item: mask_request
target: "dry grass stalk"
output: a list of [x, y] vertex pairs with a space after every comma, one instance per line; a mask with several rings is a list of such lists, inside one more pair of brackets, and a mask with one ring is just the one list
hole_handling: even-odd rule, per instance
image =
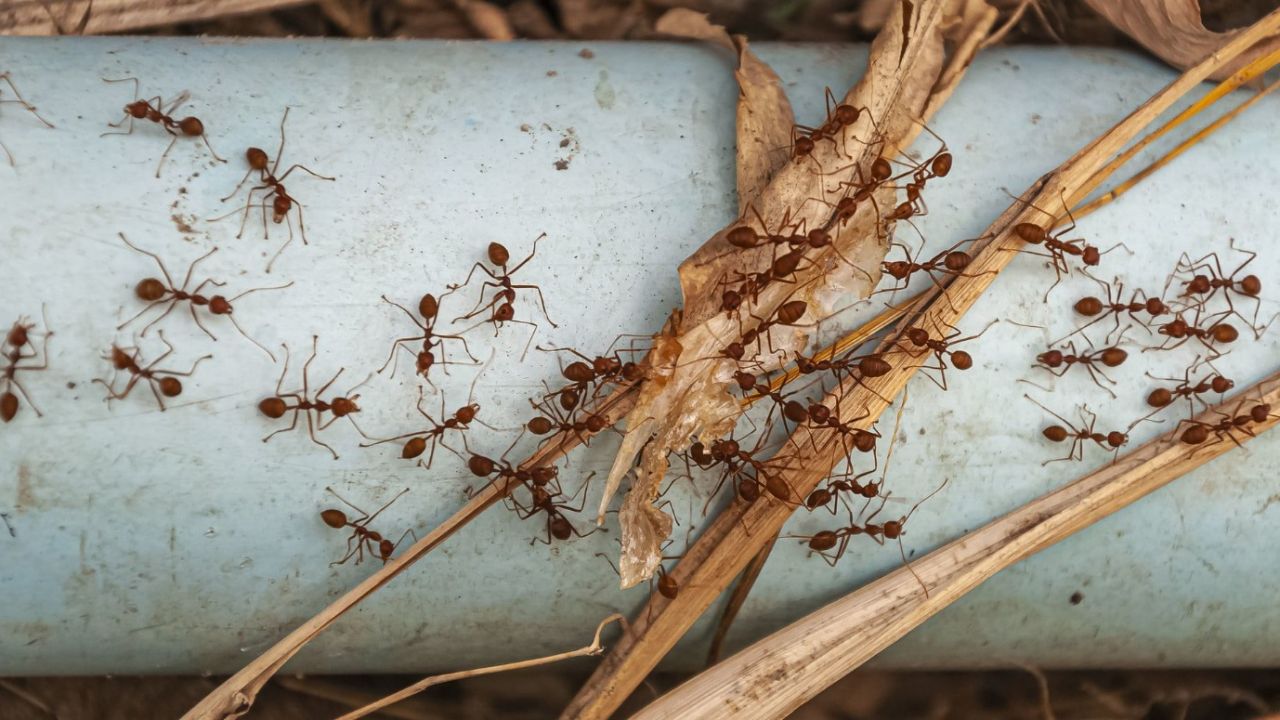
[[[220, 720], [239, 717], [248, 712], [261, 688], [294, 655], [342, 615], [409, 567], [486, 509], [502, 500], [508, 491], [507, 482], [499, 480], [484, 487], [475, 493], [465, 506], [406, 550], [289, 634], [224, 682], [184, 715], [184, 720]], [[576, 433], [560, 433], [554, 442], [547, 442], [519, 466], [524, 469], [549, 466], [581, 443]], [[603, 415], [611, 426], [630, 409], [635, 399], [634, 386], [623, 386], [598, 406], [597, 413]]]
[[72, 31], [88, 11], [88, 17], [83, 32], [89, 34], [125, 32], [178, 23], [215, 19], [232, 15], [272, 11], [309, 4], [312, 0], [92, 0], [91, 13], [89, 0], [14, 0], [6, 4], [5, 12], [0, 15], [0, 34], [15, 35], [54, 35]]
[[600, 636], [607, 625], [616, 621], [626, 623], [625, 617], [616, 613], [610, 615], [600, 622], [595, 631], [593, 640], [589, 645], [573, 650], [537, 658], [427, 677], [404, 689], [341, 716], [335, 720], [357, 720], [419, 693], [433, 686], [477, 676], [519, 670], [553, 663], [572, 658], [600, 654], [603, 650]]
[[[293, 677], [285, 675], [275, 678], [273, 684], [295, 693], [328, 701], [350, 708], [362, 707], [379, 699], [377, 695], [360, 688], [313, 677]], [[385, 708], [379, 711], [381, 716], [398, 720], [448, 720], [450, 715], [440, 710], [440, 703], [427, 701], [421, 698], [400, 703], [393, 707]]]
[[[740, 571], [779, 531], [793, 510], [788, 506], [764, 497], [750, 506], [737, 501], [716, 518], [671, 573], [683, 590], [673, 601], [653, 595], [633, 623], [633, 629], [607, 657], [563, 714], [562, 718], [604, 718], [611, 714]], [[1199, 65], [1182, 75], [1110, 130], [1038, 182], [1026, 194], [1028, 202], [1045, 207], [1068, 205], [1083, 194], [1085, 184], [1105, 181], [1104, 166], [1146, 127], [1205, 78], [1260, 40], [1275, 35], [1280, 28], [1280, 10], [1266, 16]], [[977, 251], [968, 276], [951, 282], [945, 299], [934, 289], [926, 309], [901, 323], [899, 333], [910, 323], [932, 329], [954, 326], [1021, 246], [1011, 229], [1022, 221], [1053, 225], [1037, 210], [1019, 200], [1008, 208], [983, 235], [990, 238]], [[825, 405], [842, 409], [841, 420], [868, 429], [888, 405], [884, 398], [894, 398], [914, 373], [914, 369], [898, 367], [885, 376], [866, 380], [866, 389], [848, 381], [826, 398]], [[779, 474], [801, 498], [808, 494], [842, 456], [835, 432], [813, 433], [820, 451], [779, 469]], [[893, 332], [882, 348], [899, 341]], [[809, 438], [798, 438], [795, 447], [807, 446]]]
[[[1179, 441], [1183, 425], [1067, 486], [1035, 500], [869, 584], [761, 640], [675, 689], [632, 717], [637, 720], [749, 717], [754, 719], [781, 718], [1000, 571], [1060, 541], [1123, 508], [1237, 446], [1228, 439], [1192, 446]], [[1213, 425], [1225, 414], [1236, 417], [1258, 402], [1280, 406], [1280, 371], [1196, 418]], [[1260, 433], [1274, 426], [1280, 417], [1272, 414], [1266, 422], [1250, 425], [1250, 431]]]

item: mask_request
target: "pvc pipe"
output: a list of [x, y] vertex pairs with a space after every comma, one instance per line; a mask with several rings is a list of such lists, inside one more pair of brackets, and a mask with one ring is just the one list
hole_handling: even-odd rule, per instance
[[[411, 491], [378, 517], [386, 535], [432, 526], [458, 507], [474, 477], [443, 449], [428, 472], [400, 459], [396, 444], [367, 448], [344, 422], [321, 433], [342, 457], [336, 461], [299, 431], [260, 441], [279, 426], [256, 410], [283, 370], [220, 318], [209, 320], [215, 343], [177, 311], [162, 323], [177, 369], [212, 353], [162, 414], [144, 388], [108, 408], [95, 377], [107, 377], [109, 343], [133, 344], [138, 327], [114, 328], [141, 308], [131, 289], [155, 264], [124, 247], [116, 233], [163, 256], [174, 274], [216, 245], [195, 276], [225, 280], [228, 292], [294, 281], [288, 289], [251, 295], [236, 303], [236, 319], [267, 348], [291, 348], [290, 386], [314, 333], [320, 336], [312, 383], [346, 367], [337, 390], [361, 382], [414, 327], [379, 295], [406, 303], [462, 280], [492, 239], [522, 259], [539, 233], [549, 234], [519, 278], [543, 287], [554, 329], [525, 298], [517, 308], [540, 324], [533, 342], [602, 350], [621, 332], [651, 333], [680, 302], [675, 265], [734, 216], [733, 115], [737, 92], [726, 59], [701, 46], [642, 44], [581, 44], [112, 39], [0, 39], [0, 63], [55, 130], [6, 105], [0, 131], [17, 167], [0, 167], [0, 236], [5, 244], [0, 323], [47, 309], [52, 337], [50, 370], [21, 378], [44, 417], [26, 407], [0, 431], [0, 508], [13, 532], [0, 534], [0, 675], [233, 671], [370, 571], [370, 564], [333, 566], [346, 541], [317, 517], [335, 503], [325, 486], [369, 510], [408, 486]], [[1020, 661], [1053, 667], [1261, 665], [1280, 662], [1275, 555], [1280, 507], [1268, 470], [1280, 457], [1280, 443], [1267, 436], [1091, 529], [999, 576], [884, 654], [885, 666], [964, 667]], [[1098, 287], [1077, 274], [1041, 302], [1049, 271], [1028, 255], [1001, 278], [961, 329], [976, 330], [995, 318], [1047, 326], [1044, 332], [1002, 322], [972, 344], [975, 369], [949, 375], [945, 394], [923, 377], [913, 383], [886, 486], [894, 492], [884, 513], [901, 514], [946, 478], [950, 484], [912, 516], [904, 550], [925, 551], [1109, 459], [1089, 451], [1086, 463], [1040, 464], [1063, 450], [1041, 438], [1046, 415], [1021, 397], [1027, 391], [1068, 417], [1085, 401], [1109, 428], [1139, 417], [1154, 375], [1177, 376], [1195, 353], [1139, 353], [1117, 371], [1116, 401], [1074, 373], [1045, 393], [1017, 380], [1052, 381], [1029, 366], [1048, 341], [1071, 331], [1071, 302]], [[639, 605], [644, 590], [623, 593], [597, 552], [616, 553], [616, 528], [553, 547], [528, 542], [543, 529], [497, 509], [484, 515], [317, 640], [289, 666], [301, 672], [413, 672], [480, 665], [559, 650], [603, 615]], [[1172, 72], [1144, 58], [1109, 50], [1012, 48], [985, 52], [932, 126], [957, 155], [953, 173], [928, 187], [929, 214], [915, 222], [933, 253], [981, 230], [1016, 193], [1169, 80]], [[1280, 105], [1270, 98], [1077, 229], [1097, 246], [1129, 245], [1106, 256], [1098, 275], [1123, 274], [1127, 286], [1159, 290], [1179, 253], [1218, 252], [1234, 267], [1228, 237], [1261, 253], [1250, 269], [1264, 279], [1263, 320], [1277, 312], [1270, 285], [1280, 264], [1270, 189], [1280, 185], [1271, 121]], [[737, 623], [729, 649], [793, 619], [900, 563], [897, 547], [861, 543], [833, 570], [792, 539], [781, 541]], [[244, 174], [246, 146], [275, 150], [284, 107], [290, 107], [283, 167], [301, 162], [334, 182], [293, 173], [288, 191], [305, 205], [307, 240], [289, 246], [268, 276], [263, 267], [285, 235], [278, 225], [264, 242], [256, 214], [237, 240], [238, 218], [209, 222], [237, 205], [219, 201]], [[532, 349], [521, 363], [526, 327], [467, 335], [484, 368], [474, 392], [486, 422], [509, 429], [532, 416], [524, 399], [557, 376], [557, 356]], [[847, 88], [865, 61], [860, 47], [764, 45], [759, 52], [783, 76], [802, 123], [821, 119], [823, 87]], [[144, 96], [192, 93], [181, 112], [200, 116], [221, 164], [198, 142], [180, 138], [157, 180], [153, 173], [168, 136], [144, 122], [129, 136], [99, 137], [133, 93], [99, 78], [140, 77]], [[378, 374], [360, 388], [361, 427], [381, 437], [415, 429], [417, 384], [404, 357], [394, 378]], [[1242, 338], [1217, 367], [1242, 386], [1274, 370], [1275, 340]], [[571, 482], [608, 466], [617, 439], [606, 436], [573, 456], [561, 474]], [[476, 368], [453, 366], [431, 375], [451, 408], [465, 401]], [[706, 617], [670, 659], [674, 667], [700, 663], [713, 618]], [[704, 502], [682, 482], [671, 497], [681, 514], [675, 553]], [[515, 433], [474, 431], [472, 449], [498, 456]], [[836, 524], [829, 516], [800, 514], [786, 529], [797, 536]], [[463, 314], [479, 291], [475, 285], [445, 300], [442, 316]], [[868, 304], [824, 328], [827, 337], [876, 309]], [[155, 331], [139, 339], [149, 358], [159, 348]], [[1135, 443], [1161, 428], [1135, 427]], [[905, 225], [898, 239], [920, 244]]]

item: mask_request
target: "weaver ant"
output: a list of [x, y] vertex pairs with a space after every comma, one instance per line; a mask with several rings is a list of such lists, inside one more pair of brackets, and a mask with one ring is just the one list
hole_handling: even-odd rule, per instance
[[[1262, 288], [1261, 280], [1257, 275], [1249, 274], [1242, 278], [1236, 279], [1256, 257], [1256, 252], [1237, 248], [1233, 237], [1230, 248], [1248, 257], [1228, 275], [1223, 270], [1217, 252], [1212, 252], [1193, 262], [1183, 253], [1169, 282], [1180, 274], [1192, 274], [1191, 279], [1182, 283], [1184, 287], [1181, 298], [1194, 298], [1197, 308], [1202, 308], [1220, 292], [1228, 307], [1227, 315], [1234, 314], [1249, 326], [1258, 339], [1270, 324], [1260, 329], [1257, 325], [1257, 317], [1261, 304], [1259, 296]], [[1236, 310], [1232, 298], [1232, 294], [1254, 300], [1255, 308], [1252, 319], [1247, 318]]]
[[[48, 128], [53, 130], [53, 125], [41, 116], [39, 114], [36, 107], [25, 101], [11, 79], [11, 73], [7, 71], [0, 73], [0, 80], [3, 80], [9, 87], [16, 99], [12, 100], [0, 99], [0, 104], [15, 103], [19, 105]], [[14, 157], [5, 144], [0, 141], [0, 147], [5, 153], [12, 168], [17, 166]]]
[[371, 515], [348, 501], [330, 487], [325, 487], [328, 491], [345, 504], [360, 513], [360, 517], [352, 519], [342, 510], [330, 508], [322, 511], [321, 516], [324, 523], [334, 529], [353, 528], [348, 538], [347, 552], [341, 559], [330, 563], [330, 567], [344, 564], [354, 556], [356, 566], [362, 562], [366, 545], [370, 555], [386, 563], [394, 551], [406, 536], [416, 536], [411, 529], [406, 530], [399, 540], [394, 543], [368, 527], [377, 516], [407, 492], [407, 487]]
[[[1046, 461], [1041, 465], [1047, 465], [1053, 462], [1072, 460], [1083, 460], [1084, 443], [1091, 441], [1106, 450], [1112, 451], [1115, 456], [1120, 448], [1128, 442], [1128, 435], [1115, 430], [1104, 434], [1094, 430], [1097, 416], [1082, 406], [1080, 410], [1082, 420], [1086, 423], [1084, 427], [1077, 428], [1064, 418], [1024, 393], [1026, 398], [1062, 422], [1063, 426], [1051, 425], [1041, 430], [1044, 437], [1053, 442], [1062, 442], [1069, 438], [1073, 438], [1071, 448], [1067, 456]], [[1084, 417], [1087, 412], [1090, 418]]]
[[[447, 361], [444, 356], [444, 340], [456, 340], [461, 342], [465, 352], [475, 362], [479, 362], [469, 349], [465, 339], [460, 335], [450, 335], [435, 333], [435, 325], [438, 318], [439, 304], [434, 295], [428, 293], [421, 298], [418, 305], [418, 312], [422, 318], [421, 322], [409, 309], [388, 299], [385, 295], [381, 296], [383, 301], [402, 310], [423, 332], [423, 336], [406, 337], [395, 340], [389, 358], [378, 371], [380, 373], [395, 360], [397, 349], [408, 349], [404, 344], [422, 340], [422, 349], [416, 353], [416, 372], [426, 379], [430, 370], [437, 363], [441, 365], [458, 364]], [[435, 348], [440, 348], [440, 359], [435, 358]], [[392, 377], [396, 373], [393, 366]]]
[[189, 370], [185, 372], [155, 369], [157, 365], [174, 352], [174, 348], [163, 335], [163, 331], [159, 331], [159, 339], [166, 345], [167, 350], [144, 367], [140, 363], [140, 350], [136, 348], [121, 348], [112, 344], [109, 354], [103, 357], [111, 362], [116, 372], [127, 371], [130, 376], [124, 388], [120, 392], [114, 389], [115, 375], [110, 382], [96, 377], [93, 382], [102, 384], [108, 391], [107, 402], [125, 399], [140, 380], [146, 380], [161, 410], [166, 411], [163, 397], [174, 398], [181, 394], [184, 387], [178, 377], [190, 377], [200, 363], [213, 357], [208, 354], [197, 359]]
[[878, 292], [896, 292], [908, 286], [911, 276], [918, 272], [925, 272], [936, 287], [945, 292], [945, 289], [934, 274], [935, 272], [956, 277], [976, 277], [963, 272], [972, 262], [972, 257], [969, 253], [956, 249], [969, 240], [963, 240], [924, 262], [918, 262], [906, 245], [896, 241], [893, 246], [901, 247], [906, 255], [907, 260], [886, 261], [882, 262], [882, 268], [885, 273], [900, 281], [901, 285]]
[[[255, 170], [259, 173], [258, 180], [260, 184], [249, 189], [241, 227], [236, 237], [241, 238], [250, 210], [255, 206], [253, 196], [255, 192], [266, 191], [261, 199], [264, 239], [268, 238], [267, 209], [269, 199], [272, 212], [272, 223], [281, 224], [296, 204], [299, 218], [298, 227], [304, 245], [308, 244], [305, 234], [302, 204], [287, 192], [283, 182], [295, 169], [300, 169], [319, 179], [333, 181], [335, 177], [323, 176], [300, 164], [291, 165], [282, 175], [276, 175], [283, 153], [285, 142], [285, 124], [289, 111], [287, 106], [280, 127], [280, 142], [274, 161], [261, 148], [249, 147], [245, 154], [249, 169], [233, 191], [220, 201], [225, 202], [236, 194]], [[276, 260], [293, 239], [292, 225], [289, 225], [289, 238], [273, 255], [266, 268], [268, 274]], [[239, 209], [212, 220], [217, 221], [238, 213]]]
[[[1171, 322], [1161, 325], [1156, 332], [1169, 338], [1161, 345], [1147, 348], [1143, 352], [1155, 350], [1171, 350], [1177, 348], [1194, 338], [1217, 357], [1222, 354], [1214, 344], [1229, 344], [1238, 339], [1239, 333], [1233, 325], [1225, 322], [1213, 322], [1207, 327], [1198, 327], [1200, 311], [1198, 307], [1196, 320], [1189, 324], [1179, 312]], [[1230, 313], [1224, 313], [1214, 317], [1225, 317]]]
[[[530, 541], [530, 545], [540, 541], [550, 546], [553, 540], [567, 541], [571, 536], [583, 538], [597, 532], [600, 528], [594, 528], [586, 533], [580, 532], [564, 514], [564, 510], [575, 513], [583, 511], [586, 501], [586, 493], [591, 477], [587, 477], [579, 491], [572, 496], [561, 501], [556, 501], [557, 493], [549, 492], [544, 486], [536, 485], [527, 487], [532, 498], [529, 506], [522, 505], [512, 494], [508, 496], [515, 508], [518, 516], [522, 519], [529, 519], [541, 512], [546, 513], [546, 539], [535, 537]], [[581, 494], [581, 500], [576, 508], [569, 503]]]
[[[3, 384], [3, 392], [0, 392], [0, 419], [7, 424], [15, 417], [20, 407], [17, 395], [12, 390], [16, 387], [39, 418], [43, 416], [15, 375], [20, 371], [42, 371], [47, 369], [49, 360], [48, 347], [49, 340], [53, 333], [47, 329], [48, 323], [46, 317], [42, 351], [37, 352], [30, 337], [34, 324], [25, 322], [25, 318], [19, 318], [11, 327], [0, 345], [1, 355], [6, 364], [0, 370], [0, 380]], [[40, 357], [44, 357], [39, 365], [24, 365], [18, 363]]]
[[227, 317], [239, 333], [265, 353], [275, 362], [275, 356], [264, 346], [246, 333], [237, 322], [233, 313], [233, 303], [246, 295], [265, 290], [279, 290], [293, 286], [293, 281], [279, 286], [249, 289], [229, 299], [219, 294], [208, 298], [200, 293], [208, 285], [223, 287], [225, 283], [206, 278], [190, 292], [185, 289], [190, 285], [195, 266], [218, 251], [217, 246], [192, 262], [180, 287], [175, 285], [160, 256], [133, 245], [121, 232], [117, 234], [130, 249], [152, 258], [161, 270], [165, 281], [152, 277], [144, 278], [135, 287], [135, 296], [149, 304], [133, 317], [117, 326], [117, 331], [124, 328], [158, 305], [168, 305], [162, 313], [143, 328], [140, 335], [145, 336], [149, 329], [164, 319], [181, 301], [191, 303], [188, 307], [195, 323], [211, 340], [218, 340], [204, 325], [195, 307], [207, 307], [213, 315]]
[[[1140, 289], [1133, 291], [1127, 303], [1122, 301], [1124, 285], [1117, 277], [1113, 285], [1094, 277], [1086, 271], [1085, 273], [1106, 291], [1106, 300], [1093, 296], [1083, 297], [1072, 306], [1078, 315], [1095, 318], [1054, 343], [1084, 332], [1090, 326], [1111, 316], [1115, 322], [1113, 328], [1107, 335], [1103, 342], [1110, 344], [1112, 335], [1120, 330], [1121, 315], [1126, 313], [1150, 332], [1149, 321], [1174, 311], [1158, 297], [1147, 297], [1144, 291]], [[1146, 322], [1137, 315], [1141, 312], [1145, 312], [1151, 317]]]
[[[1099, 365], [1114, 368], [1124, 363], [1128, 356], [1127, 351], [1114, 346], [1094, 351], [1091, 344], [1089, 352], [1081, 353], [1077, 351], [1073, 341], [1069, 341], [1067, 346], [1068, 354], [1059, 349], [1053, 349], [1037, 355], [1037, 364], [1032, 366], [1045, 370], [1058, 377], [1062, 376], [1075, 365], [1083, 366], [1088, 372], [1093, 382], [1106, 391], [1114, 398], [1115, 394], [1098, 380], [1099, 375], [1113, 385], [1115, 381], [1108, 377]], [[1062, 372], [1054, 372], [1060, 368]]]
[[[950, 334], [940, 338], [931, 337], [927, 330], [919, 327], [909, 327], [904, 335], [916, 350], [922, 349], [932, 352], [939, 366], [926, 365], [916, 366], [923, 369], [936, 370], [940, 372], [940, 380], [926, 373], [942, 390], [948, 390], [944, 373], [949, 359], [953, 368], [963, 371], [973, 367], [973, 358], [966, 350], [951, 350], [951, 346], [980, 337], [993, 325], [999, 321], [992, 321], [981, 332], [965, 337], [958, 337], [961, 332], [953, 327]], [[906, 352], [913, 352], [909, 348]]]
[[[1216, 437], [1215, 444], [1229, 438], [1237, 447], [1243, 447], [1233, 432], [1238, 430], [1251, 437], [1256, 436], [1247, 426], [1252, 423], [1265, 421], [1269, 413], [1269, 406], [1259, 405], [1252, 409], [1248, 414], [1236, 416], [1220, 413], [1223, 419], [1216, 423], [1208, 423], [1192, 419], [1181, 420], [1178, 427], [1189, 426], [1178, 435], [1180, 442], [1190, 445], [1199, 445], [1208, 440], [1210, 433]], [[1258, 416], [1254, 416], [1254, 410], [1261, 410]]]
[[[451, 416], [446, 414], [444, 397], [442, 393], [440, 416], [444, 419], [439, 423], [423, 409], [422, 404], [425, 399], [423, 389], [419, 386], [419, 398], [415, 408], [431, 425], [430, 429], [416, 431], [389, 438], [361, 444], [362, 448], [409, 438], [402, 448], [401, 457], [405, 459], [417, 459], [430, 448], [426, 463], [419, 459], [418, 464], [425, 468], [430, 469], [438, 443], [453, 451], [443, 440], [444, 434], [452, 429], [463, 439], [464, 449], [467, 448], [465, 432], [472, 421], [493, 429], [477, 417], [480, 410], [479, 404], [471, 402], [456, 409]], [[474, 393], [474, 380], [472, 390]]]
[[[644, 379], [646, 373], [644, 365], [631, 361], [622, 362], [619, 352], [608, 355], [589, 357], [573, 348], [567, 347], [544, 347], [537, 348], [545, 352], [568, 352], [582, 359], [561, 366], [561, 375], [572, 384], [550, 393], [544, 398], [544, 402], [555, 396], [559, 397], [561, 407], [568, 412], [576, 408], [582, 394], [587, 393], [592, 384], [601, 385], [605, 382], [620, 379], [624, 382], [629, 383]], [[606, 353], [614, 348], [612, 343]]]
[[[480, 262], [474, 264], [465, 281], [459, 285], [449, 285], [449, 291], [452, 292], [468, 285], [478, 268], [491, 278], [483, 283], [480, 297], [472, 311], [453, 320], [454, 322], [470, 319], [488, 310], [492, 310], [491, 317], [483, 321], [493, 323], [496, 335], [503, 322], [513, 322], [532, 326], [536, 333], [537, 323], [514, 319], [514, 305], [517, 289], [532, 289], [537, 295], [545, 318], [554, 328], [559, 326], [550, 319], [540, 287], [535, 284], [513, 284], [511, 277], [536, 256], [537, 243], [546, 236], [545, 232], [535, 238], [531, 252], [525, 259], [509, 269], [510, 253], [505, 246], [497, 242], [491, 242], [487, 249], [488, 260], [495, 269], [491, 270]], [[490, 287], [498, 289], [488, 303], [484, 303], [485, 289]], [[527, 354], [528, 342], [524, 350]], [[533, 336], [531, 332], [530, 343]]]
[[1195, 410], [1195, 401], [1200, 399], [1201, 405], [1207, 405], [1200, 396], [1212, 392], [1222, 395], [1231, 390], [1235, 385], [1234, 381], [1215, 372], [1193, 383], [1190, 375], [1201, 363], [1198, 358], [1185, 369], [1183, 378], [1172, 378], [1156, 377], [1146, 373], [1154, 379], [1178, 383], [1172, 388], [1159, 387], [1152, 390], [1146, 398], [1147, 404], [1153, 408], [1152, 412], [1131, 424], [1131, 428], [1139, 423], [1157, 414], [1181, 397], [1187, 400], [1189, 414], [1193, 415]]
[[[1056, 276], [1055, 282], [1047, 289], [1044, 298], [1046, 302], [1049, 294], [1061, 281], [1063, 275], [1071, 273], [1066, 256], [1080, 257], [1083, 264], [1088, 267], [1094, 267], [1100, 264], [1101, 256], [1119, 247], [1125, 246], [1121, 242], [1104, 252], [1082, 239], [1065, 240], [1061, 238], [1076, 228], [1076, 222], [1064, 199], [1064, 207], [1071, 224], [1056, 233], [1051, 232], [1052, 225], [1048, 228], [1029, 222], [1018, 223], [1013, 229], [1014, 234], [1025, 243], [1044, 246], [1047, 253], [1038, 253], [1024, 250], [1020, 251], [1051, 258]], [[1025, 203], [1051, 217], [1048, 212], [1029, 203]], [[1026, 202], [1018, 198], [1014, 198], [1020, 202]]]
[[176, 121], [170, 114], [189, 98], [189, 94], [185, 92], [179, 95], [166, 109], [162, 109], [163, 102], [160, 96], [156, 96], [149, 100], [139, 99], [140, 84], [136, 76], [117, 79], [102, 79], [109, 83], [133, 81], [135, 85], [135, 99], [124, 107], [124, 116], [119, 122], [110, 124], [109, 127], [118, 128], [127, 121], [129, 125], [128, 131], [102, 133], [101, 137], [118, 134], [128, 135], [133, 132], [135, 120], [148, 120], [160, 126], [172, 137], [157, 166], [156, 175], [158, 179], [164, 162], [179, 137], [199, 137], [206, 145], [215, 161], [225, 164], [226, 160], [218, 156], [209, 143], [202, 121], [192, 115]]
[[[334, 448], [316, 438], [316, 431], [325, 429], [339, 418], [346, 418], [364, 438], [372, 440], [355, 421], [353, 415], [361, 410], [356, 402], [360, 396], [350, 394], [358, 385], [343, 395], [326, 402], [320, 398], [346, 369], [341, 367], [333, 377], [316, 391], [313, 400], [309, 389], [309, 368], [318, 351], [318, 336], [313, 335], [313, 351], [303, 367], [301, 392], [285, 393], [282, 386], [289, 367], [289, 351], [287, 345], [283, 345], [285, 353], [284, 368], [278, 381], [275, 395], [262, 400], [258, 405], [260, 412], [270, 419], [278, 419], [292, 411], [292, 423], [287, 427], [276, 430], [263, 438], [264, 444], [276, 435], [296, 429], [300, 413], [305, 413], [309, 436], [314, 443], [330, 451], [336, 461], [339, 457]], [[331, 412], [334, 416], [327, 422], [322, 422], [324, 412]]]

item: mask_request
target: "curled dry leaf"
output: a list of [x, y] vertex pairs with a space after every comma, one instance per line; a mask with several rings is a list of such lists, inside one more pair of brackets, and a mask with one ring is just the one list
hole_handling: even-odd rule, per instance
[[[946, 53], [944, 31], [956, 22], [957, 2], [903, 3], [874, 43], [866, 74], [841, 102], [866, 110], [832, 142], [818, 142], [811, 156], [788, 161], [775, 174], [740, 219], [719, 232], [680, 266], [680, 276], [685, 303], [682, 317], [671, 338], [682, 350], [665, 371], [664, 383], [645, 386], [627, 421], [627, 433], [609, 476], [600, 516], [624, 475], [635, 469], [633, 484], [623, 505], [621, 571], [623, 587], [629, 587], [652, 575], [660, 559], [661, 523], [652, 507], [671, 452], [683, 451], [695, 436], [707, 440], [724, 435], [736, 424], [742, 408], [726, 387], [737, 363], [722, 356], [722, 350], [754, 325], [774, 316], [783, 303], [798, 300], [806, 302], [805, 315], [785, 332], [773, 332], [759, 341], [770, 349], [755, 358], [761, 371], [777, 370], [786, 356], [803, 347], [813, 326], [849, 295], [865, 297], [878, 281], [879, 264], [888, 246], [888, 231], [877, 209], [894, 207], [894, 189], [881, 187], [874, 203], [861, 203], [852, 217], [839, 224], [833, 214], [834, 203], [855, 179], [869, 177], [870, 164], [879, 157], [895, 157], [920, 131], [919, 121], [942, 74]], [[723, 281], [765, 271], [775, 259], [769, 243], [745, 251], [726, 241], [729, 229], [747, 223], [760, 232], [777, 231], [785, 225], [831, 231], [833, 243], [807, 252], [794, 273], [794, 282], [771, 282], [755, 297], [746, 297], [736, 316], [721, 310]]]
[[[1200, 62], [1242, 31], [1238, 29], [1219, 34], [1204, 27], [1198, 0], [1087, 0], [1087, 4], [1116, 27], [1166, 62], [1180, 69], [1186, 69]], [[1246, 64], [1280, 47], [1280, 38], [1273, 37], [1259, 43], [1233, 61], [1216, 70], [1210, 77], [1215, 80], [1224, 80]]]

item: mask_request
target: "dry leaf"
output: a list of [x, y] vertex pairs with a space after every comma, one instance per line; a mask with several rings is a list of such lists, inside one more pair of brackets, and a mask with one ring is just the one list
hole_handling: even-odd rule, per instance
[[[1161, 59], [1180, 69], [1186, 69], [1197, 64], [1243, 30], [1234, 30], [1219, 34], [1204, 27], [1198, 0], [1086, 0], [1088, 5], [1115, 26]], [[1210, 77], [1215, 80], [1223, 80], [1251, 61], [1280, 47], [1280, 38], [1273, 37], [1256, 45], [1233, 61], [1216, 70]]]
[[505, 10], [485, 0], [455, 0], [455, 5], [466, 17], [470, 24], [480, 36], [488, 40], [509, 41], [516, 38], [516, 34], [508, 18]]
[[795, 123], [793, 110], [776, 73], [750, 50], [746, 37], [741, 35], [730, 36], [723, 26], [711, 24], [706, 14], [684, 9], [673, 9], [661, 16], [655, 24], [655, 31], [668, 35], [705, 41], [735, 53], [739, 59], [735, 75], [740, 91], [736, 117], [737, 163], [737, 187], [740, 212], [744, 211], [748, 203], [756, 198], [777, 170], [787, 163], [792, 129]]
[[[904, 1], [873, 45], [868, 71], [841, 102], [868, 110], [833, 143], [819, 142], [811, 157], [792, 160], [779, 169], [741, 221], [761, 230], [776, 231], [785, 224], [798, 223], [805, 228], [831, 228], [834, 236], [831, 246], [806, 253], [792, 283], [772, 282], [755, 298], [746, 298], [737, 316], [721, 311], [722, 280], [762, 272], [774, 260], [771, 246], [742, 250], [727, 243], [726, 235], [736, 222], [718, 233], [680, 266], [685, 305], [681, 322], [673, 338], [683, 350], [660, 385], [646, 386], [628, 419], [627, 433], [608, 479], [601, 515], [623, 476], [634, 469], [635, 476], [624, 506], [620, 566], [623, 587], [629, 587], [651, 576], [660, 560], [659, 524], [639, 506], [653, 502], [670, 453], [682, 451], [697, 437], [705, 441], [722, 436], [735, 426], [742, 408], [726, 387], [738, 363], [723, 357], [721, 350], [762, 318], [772, 318], [783, 303], [800, 299], [808, 305], [800, 322], [809, 326], [832, 313], [833, 304], [851, 295], [865, 297], [878, 281], [879, 264], [887, 247], [887, 233], [880, 220], [879, 207], [893, 207], [895, 190], [882, 187], [874, 205], [864, 202], [844, 225], [833, 223], [831, 197], [843, 192], [840, 185], [868, 175], [870, 163], [882, 155], [893, 157], [920, 132], [918, 122], [941, 75], [946, 54], [944, 35], [945, 3], [930, 3], [921, 8]], [[772, 349], [756, 358], [763, 372], [779, 368], [783, 358], [804, 347], [810, 327], [796, 327], [760, 340]], [[874, 131], [884, 144], [867, 142]]]

